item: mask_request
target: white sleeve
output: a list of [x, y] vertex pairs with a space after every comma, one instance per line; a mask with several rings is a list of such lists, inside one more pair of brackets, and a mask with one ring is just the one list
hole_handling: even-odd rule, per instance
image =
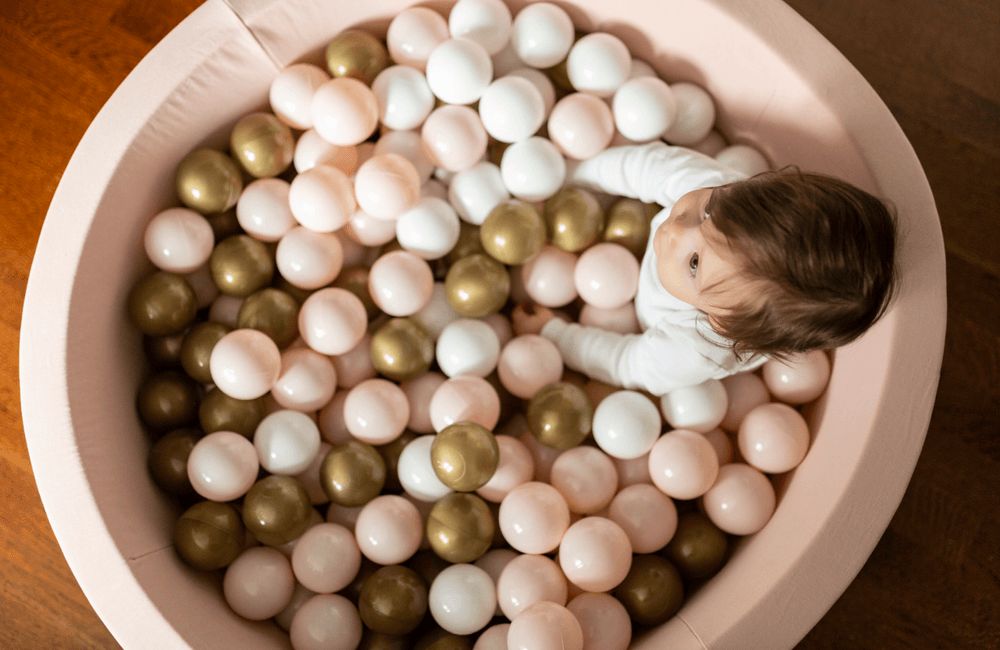
[[675, 389], [696, 384], [726, 373], [717, 363], [701, 354], [687, 342], [671, 337], [669, 333], [657, 328], [651, 328], [644, 333], [624, 335], [597, 328], [565, 323], [559, 319], [552, 319], [542, 328], [541, 335], [556, 344], [566, 365], [593, 378], [615, 386], [644, 389], [655, 395], [662, 395]]
[[683, 195], [695, 189], [718, 186], [747, 178], [744, 174], [732, 169], [712, 158], [693, 150], [660, 142], [609, 148], [591, 158], [569, 166], [566, 182], [599, 191], [638, 199], [644, 202], [671, 206]]

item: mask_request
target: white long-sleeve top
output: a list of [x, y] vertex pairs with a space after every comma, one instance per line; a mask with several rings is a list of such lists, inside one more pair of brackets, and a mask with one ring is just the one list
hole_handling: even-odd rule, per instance
[[626, 388], [641, 388], [658, 396], [676, 389], [754, 369], [767, 360], [760, 354], [740, 362], [727, 346], [727, 340], [711, 329], [701, 312], [670, 294], [659, 280], [653, 241], [656, 230], [668, 217], [675, 202], [691, 190], [718, 186], [746, 178], [743, 174], [693, 150], [658, 142], [645, 145], [610, 148], [570, 169], [567, 183], [660, 205], [664, 208], [652, 219], [649, 240], [641, 263], [635, 307], [642, 334], [622, 334], [552, 319], [540, 333], [557, 345], [567, 366], [600, 381]]

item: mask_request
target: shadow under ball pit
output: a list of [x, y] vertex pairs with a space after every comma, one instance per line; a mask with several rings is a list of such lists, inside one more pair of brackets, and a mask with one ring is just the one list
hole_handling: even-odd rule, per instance
[[[139, 335], [129, 326], [124, 308], [129, 288], [152, 270], [142, 259], [142, 235], [148, 217], [177, 202], [172, 169], [191, 151], [206, 145], [221, 151], [234, 121], [266, 105], [268, 85], [282, 67], [300, 60], [320, 61], [328, 39], [348, 26], [384, 25], [409, 2], [347, 3], [332, 12], [320, 0], [207, 0], [142, 61], [97, 116], [64, 172], [41, 233], [24, 303], [20, 362], [23, 424], [39, 492], [69, 564], [98, 615], [126, 648], [156, 638], [163, 647], [284, 647], [288, 637], [274, 624], [246, 622], [230, 611], [213, 582], [199, 578], [178, 559], [169, 544], [178, 508], [150, 479], [144, 461], [150, 447], [131, 408], [108, 408], [108, 404], [129, 404], [145, 370]], [[578, 1], [566, 6], [579, 29], [604, 29], [623, 38], [635, 56], [649, 62], [666, 79], [701, 83], [718, 102], [718, 127], [732, 141], [754, 142], [772, 162], [836, 175], [894, 202], [906, 233], [898, 248], [901, 292], [886, 317], [860, 339], [836, 351], [829, 390], [806, 415], [815, 440], [801, 467], [779, 482], [780, 503], [770, 523], [755, 536], [737, 541], [725, 568], [691, 596], [671, 621], [634, 639], [636, 648], [725, 646], [792, 647], [841, 594], [871, 552], [901, 499], [926, 433], [943, 350], [945, 319], [944, 251], [934, 200], [915, 154], [888, 109], [848, 61], [788, 6], [775, 0], [747, 3], [701, 0], [665, 7], [654, 0]], [[514, 12], [526, 3], [512, 0]]]

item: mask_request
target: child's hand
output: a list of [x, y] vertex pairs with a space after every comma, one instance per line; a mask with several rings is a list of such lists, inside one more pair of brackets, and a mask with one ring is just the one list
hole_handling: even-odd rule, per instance
[[511, 316], [513, 329], [516, 335], [533, 334], [539, 334], [543, 327], [555, 316], [552, 311], [545, 307], [529, 302], [518, 304], [514, 309]]

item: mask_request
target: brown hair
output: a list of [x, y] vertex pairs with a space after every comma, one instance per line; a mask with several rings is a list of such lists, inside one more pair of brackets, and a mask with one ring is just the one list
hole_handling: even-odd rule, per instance
[[832, 348], [851, 342], [873, 325], [885, 312], [896, 290], [895, 255], [897, 222], [894, 209], [880, 199], [844, 181], [821, 174], [802, 172], [794, 165], [714, 189], [706, 208], [713, 224], [735, 254], [738, 264], [758, 291], [711, 319], [714, 330], [732, 341], [733, 351], [739, 356], [757, 352], [778, 358], [809, 350]]

